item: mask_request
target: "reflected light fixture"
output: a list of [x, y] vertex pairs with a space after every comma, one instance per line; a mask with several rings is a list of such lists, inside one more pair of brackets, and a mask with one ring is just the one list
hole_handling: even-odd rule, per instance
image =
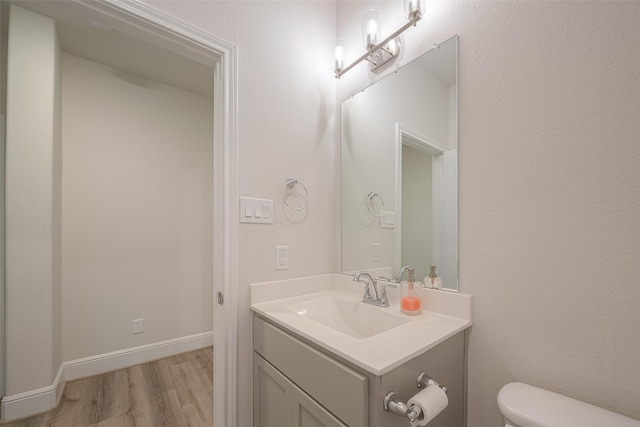
[[398, 36], [415, 24], [423, 17], [425, 0], [405, 0], [405, 10], [408, 22], [379, 43], [380, 35], [381, 20], [379, 11], [372, 9], [365, 12], [362, 18], [362, 30], [363, 42], [366, 48], [366, 52], [348, 66], [344, 68], [344, 45], [342, 39], [338, 39], [336, 46], [335, 77], [339, 79], [344, 74], [361, 62], [366, 60], [369, 64], [370, 71], [374, 71], [398, 57], [400, 50], [400, 46]]

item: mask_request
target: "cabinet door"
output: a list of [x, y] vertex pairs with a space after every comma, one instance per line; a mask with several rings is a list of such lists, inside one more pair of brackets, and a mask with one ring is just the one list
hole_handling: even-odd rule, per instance
[[292, 386], [292, 404], [293, 408], [292, 421], [292, 427], [348, 427], [314, 400], [295, 386]]
[[292, 423], [292, 385], [280, 372], [259, 356], [254, 353], [254, 360], [253, 391], [254, 396], [253, 403], [253, 409], [254, 427], [291, 427]]
[[[267, 361], [293, 383], [350, 427], [368, 427], [369, 396], [368, 377], [346, 366], [335, 359], [319, 351], [282, 330], [258, 317], [253, 318], [253, 350]], [[343, 398], [348, 395], [348, 399]]]

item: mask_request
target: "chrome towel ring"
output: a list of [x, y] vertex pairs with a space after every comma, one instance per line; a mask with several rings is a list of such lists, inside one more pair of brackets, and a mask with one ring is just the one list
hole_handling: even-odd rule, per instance
[[[304, 210], [308, 206], [308, 202], [309, 198], [307, 189], [301, 182], [296, 179], [292, 178], [285, 179], [285, 183], [282, 189], [282, 194], [285, 205], [295, 211], [299, 211]], [[293, 204], [294, 203], [290, 204], [288, 200], [293, 195], [301, 198], [304, 202], [302, 206], [298, 207]], [[301, 192], [296, 192], [294, 188], [299, 185], [304, 192], [304, 197]]]
[[[375, 217], [380, 217], [382, 214], [383, 209], [384, 211], [384, 200], [377, 193], [373, 192], [369, 192], [368, 195], [366, 205], [367, 203], [367, 208], [370, 214]], [[373, 207], [373, 202], [376, 198], [379, 199], [381, 206], [377, 211], [378, 212], [376, 215], [376, 210], [374, 206]]]

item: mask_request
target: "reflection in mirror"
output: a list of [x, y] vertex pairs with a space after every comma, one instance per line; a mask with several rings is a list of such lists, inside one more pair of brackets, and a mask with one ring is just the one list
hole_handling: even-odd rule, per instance
[[435, 265], [444, 289], [457, 290], [458, 265], [457, 256], [457, 74], [458, 37], [454, 36], [346, 101], [342, 105], [342, 273], [349, 274], [364, 270], [376, 277], [397, 279], [402, 267], [408, 265], [415, 269], [416, 280], [422, 282], [429, 276], [430, 266]]

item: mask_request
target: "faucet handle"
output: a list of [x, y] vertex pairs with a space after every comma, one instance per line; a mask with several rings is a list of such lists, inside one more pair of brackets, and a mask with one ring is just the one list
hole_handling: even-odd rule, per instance
[[389, 286], [393, 288], [397, 288], [399, 285], [399, 283], [395, 281], [384, 277], [380, 277], [379, 280], [380, 278], [379, 283], [380, 281], [382, 282], [382, 286]]
[[372, 300], [374, 299], [371, 294], [371, 288], [370, 290], [371, 285], [368, 283], [365, 284], [365, 289], [363, 298], [363, 302], [365, 300]]

